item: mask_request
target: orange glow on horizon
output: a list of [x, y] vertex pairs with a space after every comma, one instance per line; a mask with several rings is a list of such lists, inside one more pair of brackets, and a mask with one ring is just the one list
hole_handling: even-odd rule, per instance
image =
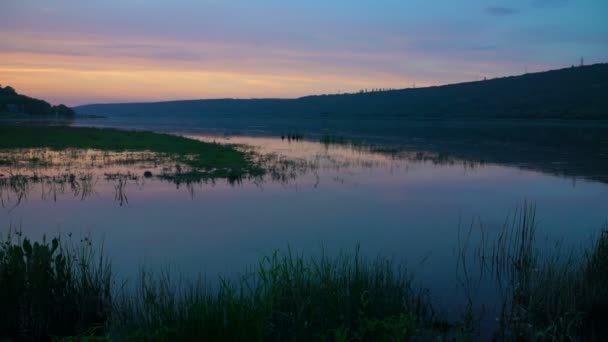
[[333, 94], [380, 88], [404, 88], [474, 81], [568, 67], [584, 55], [586, 64], [604, 62], [607, 49], [605, 42], [607, 29], [603, 16], [607, 5], [600, 1], [583, 2], [551, 1], [552, 5], [523, 2], [504, 7], [489, 6], [480, 0], [452, 6], [420, 1], [392, 1], [381, 6], [373, 2], [349, 2], [345, 4], [325, 1], [299, 2], [271, 1], [258, 4], [250, 1], [160, 1], [120, 0], [88, 1], [0, 0], [0, 84], [13, 86], [18, 92], [55, 103], [75, 104], [211, 98], [289, 98], [318, 94]]
[[[18, 92], [56, 104], [63, 103], [71, 106], [90, 103], [139, 102], [191, 99], [226, 98], [291, 98], [309, 95], [342, 93], [377, 88], [407, 88], [415, 84], [419, 87], [472, 79], [441, 68], [443, 61], [423, 59], [416, 68], [428, 81], [406, 77], [395, 71], [400, 65], [408, 66], [406, 55], [388, 52], [369, 53], [338, 49], [300, 50], [212, 41], [199, 42], [155, 39], [130, 36], [121, 37], [119, 41], [101, 36], [70, 34], [30, 34], [26, 32], [0, 32], [0, 39], [8, 48], [0, 52], [0, 84], [13, 86]], [[497, 71], [495, 66], [468, 60], [465, 68]]]
[[286, 98], [325, 93], [354, 92], [364, 88], [384, 87], [403, 88], [412, 82], [384, 74], [385, 79], [378, 79], [378, 75], [362, 74], [337, 70], [332, 73], [325, 70], [308, 70], [304, 67], [297, 70], [286, 70], [280, 67], [265, 67], [258, 70], [251, 66], [219, 65], [207, 66], [190, 62], [162, 61], [133, 57], [109, 57], [89, 55], [84, 56], [47, 53], [0, 53], [0, 84], [13, 86], [18, 92], [31, 96], [41, 98], [53, 103], [65, 103], [69, 105], [104, 102], [160, 101], [166, 100], [212, 98], [250, 98], [271, 97]]

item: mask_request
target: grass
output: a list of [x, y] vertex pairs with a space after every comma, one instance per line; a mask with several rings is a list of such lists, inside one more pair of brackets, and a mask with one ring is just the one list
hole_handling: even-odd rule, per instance
[[365, 152], [376, 153], [391, 156], [396, 156], [404, 150], [394, 146], [390, 146], [370, 143], [364, 140], [360, 139], [355, 139], [343, 136], [333, 135], [323, 135], [319, 140], [320, 143], [327, 147], [334, 145], [343, 146], [347, 146], [355, 150]]
[[221, 279], [219, 289], [215, 290], [200, 281], [191, 286], [181, 287], [166, 274], [154, 275], [144, 272], [140, 275], [135, 296], [127, 296], [117, 302], [114, 326], [116, 335], [142, 341], [175, 339], [182, 340], [284, 341], [289, 340], [369, 340], [375, 338], [390, 340], [405, 340], [414, 335], [426, 314], [427, 303], [423, 294], [415, 292], [409, 276], [404, 272], [396, 272], [393, 264], [385, 259], [367, 260], [356, 254], [333, 258], [307, 259], [290, 253], [282, 254], [278, 252], [261, 260], [256, 271], [243, 276], [234, 281]]
[[[74, 195], [84, 200], [94, 193], [97, 181], [103, 179], [114, 182], [117, 195], [115, 199], [120, 205], [128, 203], [124, 193], [128, 182], [138, 184], [145, 179], [154, 179], [175, 183], [178, 187], [184, 185], [193, 191], [193, 184], [212, 183], [218, 178], [223, 178], [230, 184], [240, 184], [243, 178], [243, 172], [247, 172], [246, 177], [256, 182], [267, 179], [286, 183], [300, 174], [318, 167], [314, 163], [303, 160], [292, 161], [274, 154], [257, 154], [252, 150], [242, 146], [233, 145], [229, 146], [242, 152], [253, 169], [222, 173], [216, 169], [208, 170], [189, 166], [196, 157], [190, 154], [181, 155], [153, 152], [148, 150], [119, 152], [108, 150], [73, 148], [54, 150], [47, 148], [18, 148], [14, 146], [27, 146], [27, 144], [19, 145], [17, 140], [8, 145], [16, 148], [0, 150], [0, 206], [5, 207], [19, 204], [33, 192], [38, 191], [46, 198], [56, 200], [58, 194], [63, 194], [70, 189]], [[34, 144], [29, 145], [53, 146], [48, 143], [38, 141]], [[66, 143], [66, 137], [61, 137], [61, 146], [75, 145]], [[177, 137], [160, 135], [168, 139], [184, 139]], [[110, 173], [102, 171], [107, 168], [115, 169]], [[221, 148], [225, 146], [210, 144]], [[262, 177], [262, 172], [267, 178]]]
[[15, 235], [10, 234], [0, 245], [0, 338], [7, 338], [19, 340], [46, 340], [53, 336], [81, 335], [103, 330], [111, 315], [111, 289], [112, 275], [109, 263], [102, 253], [96, 254], [90, 246], [90, 240], [85, 240], [82, 245], [63, 243], [57, 238], [50, 241], [32, 242], [26, 238], [22, 239], [20, 232]]
[[479, 282], [489, 281], [501, 295], [501, 310], [498, 314], [499, 325], [494, 334], [495, 340], [540, 341], [550, 340], [555, 341], [602, 341], [608, 333], [604, 318], [608, 317], [608, 225], [604, 226], [594, 243], [582, 253], [578, 253], [574, 250], [564, 250], [562, 245], [558, 244], [548, 248], [540, 249], [536, 241], [537, 224], [534, 206], [526, 206], [512, 217], [512, 221], [505, 224], [502, 231], [493, 239], [482, 238], [474, 249], [466, 242], [461, 244], [459, 256], [459, 272], [464, 280], [462, 284], [469, 293], [474, 291]]
[[102, 337], [119, 340], [151, 341], [178, 340], [230, 340], [234, 341], [285, 340], [368, 340], [379, 338], [386, 340], [409, 340], [431, 316], [425, 292], [416, 291], [407, 272], [400, 270], [389, 260], [381, 257], [369, 261], [358, 253], [332, 258], [323, 256], [317, 259], [308, 259], [288, 252], [284, 254], [277, 252], [261, 260], [256, 269], [232, 281], [221, 277], [219, 288], [209, 286], [203, 280], [185, 286], [174, 281], [169, 273], [154, 274], [144, 271], [129, 290], [115, 287], [109, 264], [102, 253], [95, 253], [90, 240], [82, 240], [78, 248], [66, 248], [59, 239], [33, 244], [18, 233], [5, 239], [0, 247], [0, 316], [0, 338], [32, 340], [42, 340], [54, 338]]
[[601, 341], [608, 333], [605, 323], [608, 311], [608, 225], [583, 254], [565, 253], [558, 247], [549, 251], [539, 249], [536, 240], [535, 208], [526, 206], [492, 240], [484, 236], [474, 245], [470, 235], [459, 243], [458, 274], [469, 304], [463, 312], [460, 320], [449, 322], [436, 315], [431, 296], [424, 288], [415, 285], [411, 274], [388, 259], [381, 257], [370, 259], [362, 257], [358, 251], [333, 257], [307, 258], [287, 250], [264, 257], [253, 270], [232, 278], [221, 278], [217, 287], [201, 279], [188, 283], [176, 280], [170, 272], [150, 272], [144, 269], [129, 286], [116, 287], [107, 259], [100, 253], [95, 253], [90, 240], [83, 240], [76, 248], [57, 239], [34, 244], [20, 236], [9, 236], [0, 246], [0, 338], [42, 340], [55, 336], [72, 338], [93, 337], [117, 340], [152, 341], [176, 340], [281, 341], [288, 340], [347, 341], [470, 340], [481, 339], [472, 293], [476, 291], [475, 282], [484, 278], [496, 287], [502, 304], [492, 333], [487, 339], [503, 341], [575, 341], [580, 340]]
[[32, 148], [48, 148], [54, 150], [77, 149], [92, 149], [104, 151], [147, 151], [175, 156], [177, 162], [182, 163], [203, 174], [218, 178], [238, 178], [248, 175], [258, 175], [263, 173], [262, 169], [253, 163], [250, 155], [230, 147], [214, 143], [209, 143], [172, 135], [140, 131], [128, 131], [112, 129], [87, 128], [60, 126], [0, 126], [0, 150]]

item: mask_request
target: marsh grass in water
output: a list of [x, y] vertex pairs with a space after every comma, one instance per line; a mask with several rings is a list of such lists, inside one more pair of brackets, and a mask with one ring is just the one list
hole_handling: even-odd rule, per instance
[[[560, 243], [542, 248], [537, 241], [537, 225], [535, 205], [524, 205], [503, 228], [497, 236], [490, 239], [482, 233], [478, 244], [469, 244], [470, 234], [459, 244], [458, 271], [466, 294], [471, 294], [481, 282], [488, 281], [494, 286], [501, 302], [497, 318], [498, 326], [493, 336], [494, 340], [519, 341], [576, 341], [580, 340], [601, 341], [608, 335], [607, 321], [608, 309], [608, 225], [604, 226], [590, 248], [578, 253], [575, 249], [566, 249]], [[470, 309], [475, 303], [472, 295], [467, 295]], [[474, 322], [481, 317], [469, 317]], [[472, 308], [467, 314], [473, 315]]]
[[[59, 196], [69, 193], [80, 200], [84, 200], [96, 194], [95, 187], [99, 180], [100, 176], [90, 172], [88, 173], [63, 173], [43, 176], [33, 175], [28, 176], [22, 175], [13, 175], [9, 177], [0, 177], [0, 207], [5, 208], [14, 208], [18, 206], [29, 197], [32, 192], [39, 194], [42, 200], [57, 201]], [[141, 177], [128, 172], [126, 173], [104, 173], [102, 178], [109, 182], [114, 183], [115, 196], [115, 200], [120, 204], [124, 203], [126, 186], [129, 182], [139, 186]], [[35, 187], [38, 191], [34, 191]]]
[[56, 336], [82, 335], [105, 331], [105, 327], [110, 318], [112, 306], [111, 297], [112, 274], [109, 263], [103, 254], [103, 249], [98, 253], [92, 248], [90, 240], [86, 239], [79, 244], [73, 244], [69, 241], [65, 243], [56, 238], [49, 241], [44, 239], [40, 242], [33, 242], [26, 238], [22, 238], [19, 231], [8, 235], [0, 244], [0, 338], [7, 338], [19, 340], [46, 340]]
[[332, 258], [324, 256], [317, 259], [277, 252], [261, 260], [255, 270], [235, 279], [220, 278], [219, 286], [211, 286], [202, 280], [188, 284], [175, 281], [170, 273], [151, 273], [143, 270], [134, 284], [116, 288], [104, 253], [94, 254], [90, 240], [82, 240], [80, 248], [67, 248], [57, 239], [32, 244], [28, 239], [12, 235], [4, 240], [0, 257], [0, 286], [3, 296], [0, 309], [3, 315], [0, 338], [42, 340], [58, 337], [72, 338], [98, 336], [119, 340], [231, 340], [235, 341], [284, 340], [368, 340], [382, 337], [392, 340], [408, 340], [431, 315], [427, 292], [416, 290], [409, 275], [386, 258], [365, 259], [358, 253]]
[[[467, 305], [458, 320], [449, 322], [437, 314], [429, 292], [414, 283], [412, 275], [387, 258], [364, 259], [357, 248], [353, 254], [310, 258], [294, 254], [288, 249], [263, 258], [254, 269], [238, 277], [221, 278], [217, 286], [203, 280], [184, 282], [170, 272], [151, 272], [143, 269], [137, 279], [116, 288], [106, 257], [94, 252], [90, 240], [84, 240], [75, 248], [56, 239], [32, 244], [28, 239], [12, 235], [3, 241], [0, 250], [0, 291], [1, 337], [39, 339], [55, 336], [100, 336], [117, 340], [232, 340], [236, 341], [297, 340], [367, 341], [372, 340], [463, 340], [490, 339], [502, 341], [576, 341], [580, 340], [601, 341], [607, 334], [605, 321], [608, 311], [608, 226], [604, 228], [591, 247], [583, 253], [568, 252], [559, 247], [541, 249], [537, 241], [535, 208], [527, 205], [506, 223], [503, 230], [491, 238], [483, 232], [477, 241], [472, 238], [472, 229], [459, 242], [458, 281], [463, 288]], [[475, 311], [477, 283], [486, 280], [495, 287], [501, 304], [491, 333], [480, 334], [480, 311]]]
[[333, 146], [342, 146], [347, 147], [357, 152], [370, 153], [382, 155], [394, 160], [406, 160], [416, 162], [430, 162], [437, 165], [462, 165], [468, 169], [474, 169], [480, 166], [484, 165], [484, 161], [479, 159], [468, 159], [458, 158], [448, 154], [435, 152], [428, 150], [424, 150], [412, 149], [405, 146], [381, 144], [369, 142], [363, 139], [356, 139], [348, 137], [332, 135], [325, 135], [320, 138], [319, 142], [327, 149]]
[[[116, 152], [112, 151], [68, 149], [57, 151], [46, 148], [32, 148], [30, 149], [15, 149], [0, 151], [0, 157], [11, 161], [10, 165], [0, 166], [0, 206], [6, 208], [16, 207], [33, 194], [40, 195], [41, 199], [57, 201], [58, 196], [71, 192], [74, 196], [84, 200], [95, 194], [95, 187], [101, 179], [112, 183], [115, 191], [115, 201], [120, 205], [127, 204], [126, 195], [127, 186], [133, 184], [139, 187], [148, 179], [175, 183], [178, 189], [183, 185], [194, 192], [194, 185], [213, 185], [218, 179], [215, 175], [215, 170], [201, 171], [180, 162], [176, 157], [171, 155], [144, 151], [136, 152]], [[274, 154], [260, 155], [256, 154], [251, 161], [264, 169], [264, 175], [250, 175], [246, 178], [257, 184], [267, 181], [278, 182], [285, 184], [299, 176], [316, 169], [315, 163], [304, 160], [291, 160]], [[222, 179], [232, 185], [240, 184], [243, 176], [236, 172], [228, 172]], [[255, 152], [242, 146], [230, 145], [250, 155]]]
[[401, 150], [395, 147], [386, 146], [375, 144], [369, 143], [364, 140], [351, 138], [343, 136], [329, 135], [325, 135], [320, 138], [319, 142], [327, 147], [334, 145], [348, 146], [353, 149], [367, 152], [376, 153], [387, 155], [394, 155], [398, 154]]
[[128, 131], [112, 129], [86, 128], [61, 126], [0, 126], [0, 150], [31, 148], [47, 148], [55, 150], [76, 149], [92, 149], [106, 151], [146, 151], [172, 155], [176, 157], [177, 161], [201, 172], [205, 172], [216, 178], [239, 177], [251, 174], [263, 174], [263, 170], [252, 162], [250, 155], [231, 147], [213, 143], [208, 143], [188, 138], [165, 134], [141, 131]]
[[135, 295], [126, 295], [116, 302], [113, 327], [119, 336], [128, 336], [136, 340], [160, 340], [175, 339], [252, 341], [267, 340], [281, 341], [288, 340], [368, 340], [373, 339], [406, 340], [415, 334], [418, 328], [430, 315], [426, 293], [416, 291], [412, 284], [412, 279], [405, 271], [396, 269], [392, 262], [383, 258], [368, 261], [356, 253], [335, 258], [323, 257], [311, 260], [288, 252], [284, 254], [277, 252], [261, 260], [256, 270], [235, 280], [221, 279], [219, 289], [214, 290], [201, 281], [189, 286], [179, 286], [166, 272], [158, 275], [142, 272], [137, 283]]
[[115, 182], [115, 200], [121, 205], [128, 203], [125, 190], [127, 182], [138, 181], [140, 177], [133, 179], [131, 171], [139, 167], [144, 178], [154, 178], [188, 186], [212, 182], [223, 178], [231, 184], [240, 183], [243, 178], [259, 179], [266, 173], [252, 151], [239, 149], [233, 146], [207, 142], [171, 135], [148, 132], [126, 131], [110, 129], [82, 128], [54, 126], [0, 126], [0, 206], [13, 207], [20, 205], [30, 192], [40, 193], [42, 198], [55, 200], [69, 188], [78, 197], [85, 199], [95, 192], [94, 186], [100, 178]]

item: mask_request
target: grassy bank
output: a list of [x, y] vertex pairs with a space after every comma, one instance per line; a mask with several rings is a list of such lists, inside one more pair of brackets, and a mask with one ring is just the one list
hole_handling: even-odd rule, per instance
[[414, 335], [420, 325], [425, 324], [430, 315], [425, 295], [416, 291], [407, 273], [396, 271], [393, 264], [384, 258], [368, 260], [356, 254], [333, 258], [322, 258], [311, 260], [288, 253], [282, 254], [278, 252], [261, 260], [255, 271], [234, 280], [221, 279], [219, 290], [214, 290], [200, 282], [180, 290], [168, 275], [153, 275], [142, 273], [137, 284], [136, 296], [128, 295], [118, 300], [111, 333], [139, 340], [165, 340], [169, 339], [213, 341], [226, 340], [234, 341], [339, 340], [405, 339]]
[[174, 282], [169, 274], [142, 272], [130, 290], [118, 289], [104, 255], [96, 252], [88, 239], [76, 245], [55, 240], [35, 243], [14, 234], [4, 240], [0, 248], [0, 338], [43, 340], [52, 337], [91, 337], [143, 341], [186, 340], [234, 341], [287, 340], [372, 340], [377, 338], [405, 340], [415, 335], [421, 326], [428, 326], [432, 315], [426, 293], [415, 289], [410, 276], [386, 258], [365, 259], [357, 253], [334, 258], [307, 259], [290, 253], [276, 253], [261, 260], [254, 271], [234, 280], [222, 279], [218, 288], [201, 281], [186, 285]]
[[172, 135], [139, 131], [128, 131], [112, 129], [87, 128], [60, 126], [0, 126], [0, 149], [41, 148], [47, 148], [55, 150], [72, 149], [92, 149], [104, 151], [147, 151], [173, 156], [177, 162], [188, 166], [192, 169], [174, 176], [187, 179], [206, 175], [223, 178], [237, 178], [247, 175], [257, 175], [263, 173], [262, 169], [255, 165], [251, 160], [251, 156], [228, 146], [213, 143], [209, 143]]
[[19, 232], [5, 238], [0, 245], [0, 340], [6, 338], [10, 340], [39, 341], [78, 334], [103, 334], [111, 317], [112, 303], [112, 275], [110, 266], [102, 252], [96, 253], [87, 239], [80, 244], [62, 243], [56, 238], [49, 241], [32, 242], [26, 238], [22, 238]]
[[[119, 286], [104, 255], [87, 238], [77, 244], [56, 239], [35, 243], [15, 234], [4, 239], [0, 248], [0, 338], [43, 340], [55, 336], [95, 336], [102, 339], [147, 341], [182, 340], [284, 341], [290, 340], [368, 341], [373, 340], [405, 341], [410, 340], [480, 340], [478, 315], [473, 298], [468, 298], [470, 305], [457, 321], [448, 322], [434, 313], [432, 294], [413, 284], [412, 275], [385, 258], [366, 259], [356, 252], [335, 257], [306, 258], [289, 252], [277, 252], [261, 260], [253, 270], [238, 278], [220, 279], [219, 286], [210, 286], [203, 280], [190, 283], [176, 282], [169, 273], [144, 271], [128, 286]], [[583, 254], [575, 255], [556, 250], [540, 251], [535, 247], [536, 223], [532, 209], [526, 209], [516, 216], [512, 224], [492, 240], [484, 239], [474, 245], [461, 240], [458, 260], [460, 279], [466, 297], [475, 291], [474, 280], [484, 278], [500, 289], [502, 305], [491, 335], [495, 340], [516, 341], [550, 340], [571, 341], [583, 340], [600, 341], [606, 336], [605, 318], [608, 313], [608, 234], [605, 230]]]

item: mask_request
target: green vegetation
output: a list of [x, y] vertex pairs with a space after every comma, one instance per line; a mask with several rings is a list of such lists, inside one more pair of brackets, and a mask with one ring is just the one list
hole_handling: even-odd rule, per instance
[[182, 137], [165, 134], [139, 131], [127, 131], [112, 129], [85, 128], [58, 126], [0, 126], [0, 149], [41, 148], [46, 148], [55, 150], [74, 149], [92, 149], [106, 151], [146, 151], [158, 153], [174, 157], [174, 162], [188, 166], [189, 170], [184, 170], [177, 165], [175, 174], [166, 176], [187, 180], [196, 176], [199, 180], [203, 178], [226, 178], [235, 180], [247, 175], [258, 175], [263, 173], [262, 169], [255, 165], [252, 161], [251, 155], [237, 150], [231, 147], [213, 143], [208, 143]]
[[40, 116], [74, 117], [75, 113], [72, 109], [62, 104], [55, 106], [51, 105], [45, 101], [18, 94], [12, 87], [8, 86], [4, 87], [0, 86], [0, 114], [6, 113], [19, 114], [26, 114]]
[[482, 232], [482, 237], [477, 245], [470, 245], [470, 235], [462, 242], [458, 260], [459, 277], [470, 305], [474, 305], [473, 294], [481, 281], [488, 281], [495, 286], [496, 291], [503, 293], [501, 300], [502, 306], [498, 319], [499, 325], [494, 335], [494, 340], [521, 341], [603, 341], [608, 334], [608, 328], [605, 324], [608, 310], [608, 224], [603, 228], [591, 248], [581, 254], [563, 250], [560, 244], [549, 246], [541, 250], [536, 242], [537, 223], [534, 206], [525, 206], [495, 238], [489, 240]]
[[137, 284], [136, 296], [127, 296], [117, 301], [113, 324], [114, 333], [136, 340], [212, 340], [251, 341], [270, 340], [274, 341], [297, 340], [369, 340], [375, 338], [405, 340], [414, 335], [426, 316], [428, 304], [423, 295], [414, 291], [410, 277], [404, 272], [396, 272], [393, 264], [387, 259], [366, 260], [357, 254], [333, 258], [324, 257], [309, 260], [289, 253], [282, 254], [278, 252], [261, 260], [256, 271], [241, 277], [234, 282], [221, 278], [219, 289], [215, 291], [201, 282], [180, 291], [168, 275], [154, 276], [143, 272]]
[[27, 238], [21, 238], [21, 234], [17, 232], [16, 236], [10, 235], [0, 243], [0, 339], [5, 338], [40, 341], [55, 336], [83, 335], [103, 332], [110, 317], [112, 307], [111, 296], [112, 275], [109, 263], [102, 253], [96, 254], [92, 248], [88, 239], [83, 240], [81, 245], [63, 243], [58, 239], [33, 243]]
[[201, 281], [185, 288], [173, 283], [167, 274], [156, 276], [143, 271], [133, 290], [111, 288], [114, 283], [109, 264], [103, 254], [96, 254], [89, 239], [82, 240], [78, 248], [64, 246], [58, 239], [34, 244], [18, 235], [17, 240], [11, 235], [0, 244], [0, 315], [0, 338], [18, 338], [28, 340], [43, 340], [51, 337], [104, 336], [119, 340], [161, 341], [170, 339], [185, 340], [231, 340], [235, 341], [284, 340], [368, 340], [376, 338], [391, 340], [408, 340], [430, 316], [424, 292], [415, 292], [410, 277], [404, 272], [397, 272], [392, 262], [384, 258], [369, 261], [356, 254], [333, 258], [308, 259], [293, 255], [276, 253], [260, 261], [257, 271], [242, 277], [233, 282], [223, 278], [217, 291]]
[[410, 275], [387, 258], [366, 259], [358, 253], [329, 257], [307, 258], [287, 252], [277, 252], [262, 259], [254, 270], [236, 278], [221, 278], [216, 288], [201, 280], [186, 284], [175, 282], [169, 272], [153, 274], [144, 270], [132, 285], [117, 288], [104, 253], [95, 253], [90, 240], [84, 239], [76, 249], [55, 239], [50, 242], [32, 243], [26, 238], [10, 236], [0, 244], [0, 338], [43, 339], [55, 336], [92, 336], [120, 340], [153, 341], [170, 340], [236, 340], [240, 341], [281, 340], [324, 340], [343, 341], [435, 339], [468, 340], [479, 338], [477, 324], [480, 318], [474, 308], [475, 281], [490, 280], [501, 292], [502, 309], [497, 315], [494, 340], [602, 340], [608, 332], [605, 321], [608, 305], [608, 230], [604, 230], [586, 254], [576, 256], [559, 250], [541, 251], [536, 248], [536, 221], [533, 207], [527, 207], [493, 239], [482, 238], [477, 244], [471, 244], [471, 234], [459, 244], [458, 277], [469, 305], [459, 321], [447, 322], [436, 315], [428, 292], [415, 286]]

